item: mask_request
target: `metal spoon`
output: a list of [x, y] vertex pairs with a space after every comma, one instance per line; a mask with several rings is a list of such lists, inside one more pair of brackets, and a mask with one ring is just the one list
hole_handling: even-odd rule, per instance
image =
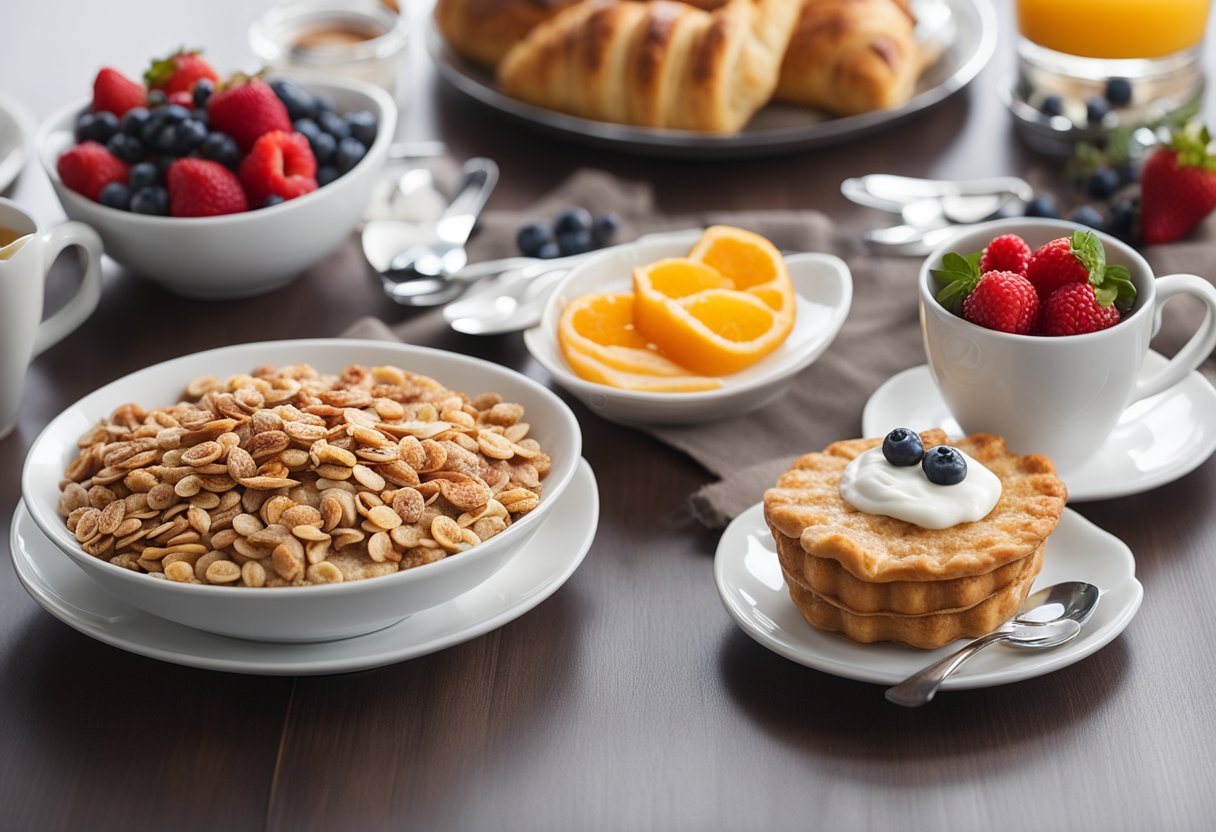
[[1075, 639], [1096, 608], [1099, 600], [1099, 590], [1091, 584], [1077, 581], [1058, 584], [1039, 591], [1027, 598], [1017, 616], [997, 630], [916, 673], [886, 691], [885, 697], [893, 703], [909, 707], [918, 707], [930, 701], [945, 680], [974, 655], [988, 646], [1001, 641], [1023, 649], [1035, 649], [1059, 646]]

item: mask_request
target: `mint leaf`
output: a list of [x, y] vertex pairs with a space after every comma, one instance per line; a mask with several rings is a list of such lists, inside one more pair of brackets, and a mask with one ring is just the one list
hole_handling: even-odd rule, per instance
[[1115, 294], [1111, 301], [1104, 303], [1099, 300], [1100, 305], [1107, 305], [1112, 301], [1121, 312], [1126, 313], [1134, 304], [1136, 297], [1136, 290], [1127, 268], [1120, 265], [1112, 264], [1105, 267], [1102, 289], [1111, 289]]
[[980, 277], [978, 265], [983, 252], [977, 252], [964, 256], [954, 252], [948, 252], [942, 256], [942, 269], [931, 269], [931, 274], [942, 288], [936, 296], [937, 301], [945, 308], [955, 314], [961, 314], [962, 303], [975, 287]]
[[1086, 269], [1089, 274], [1090, 283], [1096, 286], [1100, 284], [1105, 263], [1105, 254], [1104, 249], [1100, 241], [1092, 231], [1075, 231], [1071, 237], [1070, 244], [1072, 252], [1077, 259]]

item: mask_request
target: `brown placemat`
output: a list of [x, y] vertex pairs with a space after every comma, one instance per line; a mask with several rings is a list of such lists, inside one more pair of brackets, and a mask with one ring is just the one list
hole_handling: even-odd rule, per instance
[[[811, 211], [714, 211], [684, 216], [662, 216], [655, 213], [653, 192], [647, 184], [623, 181], [599, 171], [581, 170], [525, 211], [486, 212], [469, 247], [471, 262], [516, 254], [514, 236], [522, 222], [549, 216], [570, 205], [581, 205], [598, 214], [612, 210], [621, 216], [620, 241], [648, 233], [717, 224], [740, 226], [763, 234], [784, 250], [828, 252], [844, 258], [853, 273], [854, 295], [850, 316], [830, 348], [795, 380], [787, 396], [761, 410], [743, 416], [700, 425], [647, 427], [638, 429], [688, 454], [720, 479], [690, 496], [689, 508], [708, 527], [719, 528], [762, 498], [763, 492], [797, 455], [824, 447], [832, 441], [860, 436], [862, 410], [870, 395], [893, 374], [925, 362], [919, 327], [916, 282], [919, 258], [873, 256], [862, 246], [859, 229], [841, 229], [822, 213]], [[1210, 233], [1201, 238], [1146, 251], [1157, 274], [1209, 271], [1213, 263]], [[423, 343], [444, 323], [436, 311], [392, 327], [371, 317], [356, 322], [344, 336]], [[1172, 310], [1154, 347], [1171, 355], [1194, 329], [1200, 316], [1198, 305], [1183, 301], [1181, 313]], [[1210, 358], [1204, 370], [1214, 376]]]

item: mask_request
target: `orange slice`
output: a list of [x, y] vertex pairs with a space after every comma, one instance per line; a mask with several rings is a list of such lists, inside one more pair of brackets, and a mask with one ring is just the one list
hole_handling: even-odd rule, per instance
[[587, 295], [577, 298], [565, 307], [557, 327], [559, 344], [568, 364], [581, 377], [587, 380], [624, 389], [657, 392], [688, 392], [717, 389], [723, 384], [719, 380], [691, 374], [684, 368], [661, 356], [633, 327], [634, 299], [632, 293], [607, 293]]
[[687, 258], [677, 258], [634, 269], [635, 297], [633, 319], [639, 335], [655, 345], [662, 354], [679, 365], [704, 375], [716, 376], [739, 372], [770, 354], [788, 337], [795, 320], [794, 291], [782, 256], [768, 240], [750, 231], [722, 226], [710, 227]]

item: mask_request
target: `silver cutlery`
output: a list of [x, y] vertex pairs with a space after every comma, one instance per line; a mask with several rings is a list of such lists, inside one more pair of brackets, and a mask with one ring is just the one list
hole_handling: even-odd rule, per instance
[[918, 707], [929, 702], [945, 680], [977, 653], [990, 645], [1001, 642], [1023, 649], [1040, 649], [1058, 646], [1075, 639], [1098, 605], [1100, 593], [1095, 585], [1078, 581], [1057, 584], [1034, 593], [1025, 601], [1016, 617], [998, 629], [920, 671], [886, 691], [885, 697], [893, 703], [909, 707]]

